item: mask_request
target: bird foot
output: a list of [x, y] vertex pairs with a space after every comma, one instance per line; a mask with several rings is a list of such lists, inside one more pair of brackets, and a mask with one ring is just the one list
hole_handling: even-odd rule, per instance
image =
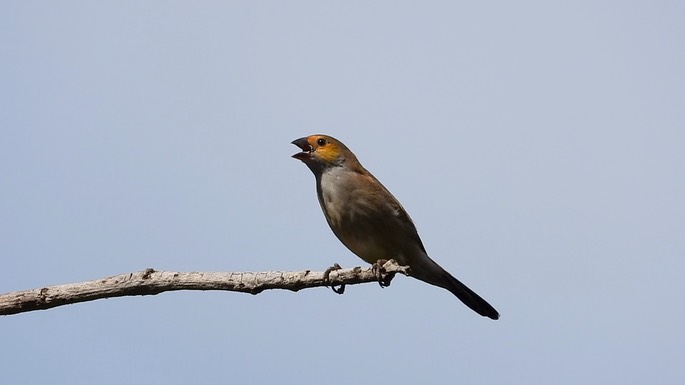
[[[328, 285], [330, 282], [330, 274], [332, 271], [341, 270], [342, 268], [338, 263], [334, 263], [334, 265], [325, 270], [323, 276], [324, 282]], [[331, 289], [337, 294], [343, 294], [345, 290], [345, 284], [343, 284], [338, 287], [334, 286], [335, 285], [330, 285]]]
[[387, 260], [381, 259], [372, 264], [372, 271], [376, 276], [378, 282], [381, 288], [388, 287], [390, 284], [396, 273], [394, 272], [387, 272], [384, 266], [386, 263], [391, 261], [394, 262], [394, 260]]

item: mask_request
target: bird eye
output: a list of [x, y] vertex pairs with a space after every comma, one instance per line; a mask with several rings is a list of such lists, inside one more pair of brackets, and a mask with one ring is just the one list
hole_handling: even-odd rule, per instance
[[324, 138], [320, 138], [317, 140], [317, 144], [320, 146], [324, 146], [326, 144], [326, 140]]

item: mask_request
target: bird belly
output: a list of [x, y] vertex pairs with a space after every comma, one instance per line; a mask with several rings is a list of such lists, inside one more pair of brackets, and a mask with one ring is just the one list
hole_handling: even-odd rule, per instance
[[362, 191], [350, 189], [342, 191], [334, 187], [347, 186], [346, 184], [332, 183], [322, 183], [320, 198], [320, 203], [328, 223], [335, 235], [349, 250], [368, 263], [374, 263], [382, 259], [395, 259], [401, 264], [406, 263], [407, 247], [412, 247], [407, 243], [408, 239], [402, 236], [403, 231], [397, 224], [392, 212], [385, 210], [378, 210], [379, 205], [370, 200], [368, 195]]

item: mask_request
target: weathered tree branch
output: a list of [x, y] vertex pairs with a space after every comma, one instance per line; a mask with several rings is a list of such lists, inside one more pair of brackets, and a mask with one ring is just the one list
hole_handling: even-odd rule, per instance
[[[269, 289], [284, 289], [294, 291], [313, 287], [349, 285], [380, 281], [375, 269], [356, 267], [351, 269], [343, 269], [324, 272], [301, 271], [296, 272], [174, 272], [156, 271], [150, 268], [142, 272], [122, 274], [101, 279], [77, 283], [57, 285], [36, 289], [13, 292], [0, 295], [0, 315], [8, 315], [37, 310], [43, 310], [59, 306], [105, 298], [141, 295], [155, 295], [167, 291], [190, 290], [222, 290], [256, 294]], [[400, 266], [391, 260], [384, 264], [381, 270], [380, 280], [388, 284], [396, 272], [408, 275], [408, 267]]]

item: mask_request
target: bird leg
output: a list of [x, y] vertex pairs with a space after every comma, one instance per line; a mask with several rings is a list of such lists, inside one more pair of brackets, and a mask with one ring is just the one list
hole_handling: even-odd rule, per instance
[[[330, 274], [333, 270], [334, 271], [342, 269], [342, 268], [338, 263], [334, 263], [334, 265], [325, 270], [323, 275], [324, 275], [323, 279], [326, 284], [330, 283]], [[334, 285], [330, 285], [331, 289], [336, 293], [339, 294], [343, 294], [345, 290], [345, 284], [341, 284], [337, 289]]]
[[383, 288], [389, 286], [396, 273], [392, 272], [388, 273], [383, 266], [388, 262], [388, 260], [380, 259], [375, 262], [372, 266], [372, 272], [375, 274], [379, 284]]

